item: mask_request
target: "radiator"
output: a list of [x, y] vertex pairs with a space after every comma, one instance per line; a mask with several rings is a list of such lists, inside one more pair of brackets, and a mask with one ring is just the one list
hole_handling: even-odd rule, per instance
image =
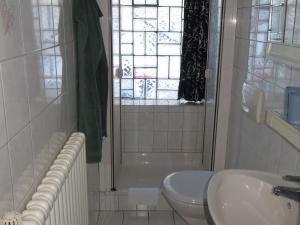
[[71, 136], [42, 180], [36, 191], [27, 205], [25, 210], [21, 213], [22, 225], [88, 225], [88, 208], [87, 185], [86, 169], [85, 138], [84, 134], [80, 133], [74, 133]]

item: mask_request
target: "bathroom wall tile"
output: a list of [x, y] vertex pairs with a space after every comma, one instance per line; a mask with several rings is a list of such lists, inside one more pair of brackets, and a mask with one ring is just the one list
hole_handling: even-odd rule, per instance
[[53, 10], [53, 18], [54, 36], [55, 44], [64, 43], [65, 41], [65, 29], [64, 24], [65, 26], [64, 20], [64, 16], [63, 4], [64, 0], [58, 0], [54, 2], [52, 2], [52, 3], [54, 7], [52, 8]]
[[4, 1], [2, 4], [1, 10], [1, 14], [3, 15], [1, 19], [2, 21], [0, 28], [0, 62], [4, 59], [11, 58], [18, 55], [22, 54], [23, 52], [22, 48], [23, 48], [20, 20], [19, 21], [20, 13], [19, 0], [11, 0], [9, 1]]
[[2, 77], [4, 93], [4, 100], [6, 113], [6, 117], [8, 137], [9, 138], [13, 137], [15, 134], [29, 122], [29, 115], [28, 94], [28, 90], [25, 71], [24, 65], [24, 61], [21, 57], [13, 60], [2, 63]]
[[169, 130], [182, 130], [183, 124], [183, 113], [169, 113]]
[[168, 113], [155, 113], [154, 116], [154, 130], [157, 131], [164, 131], [168, 130], [169, 119], [168, 114]]
[[132, 151], [136, 150], [137, 152], [138, 146], [138, 139], [139, 135], [137, 131], [127, 131], [125, 132], [127, 133], [123, 134], [124, 142], [124, 147], [127, 149], [132, 149]]
[[124, 115], [124, 129], [127, 130], [138, 130], [139, 122], [139, 113], [130, 113], [126, 112]]
[[0, 70], [0, 131], [1, 129], [0, 138], [0, 149], [7, 141], [7, 133], [5, 120], [4, 105], [3, 92], [1, 78], [1, 68]]
[[39, 8], [38, 1], [39, 0], [22, 0], [24, 1], [20, 1], [21, 7], [21, 11], [22, 35], [24, 43], [24, 52], [28, 52], [40, 49], [41, 47], [41, 38], [40, 40], [41, 31], [39, 17], [40, 19], [39, 11], [38, 6]]
[[[228, 145], [229, 151], [227, 155], [227, 166], [231, 168], [237, 168], [262, 170], [280, 174], [282, 175], [288, 173], [295, 174], [297, 170], [299, 152], [296, 148], [289, 144], [281, 137], [264, 124], [258, 125], [248, 119], [241, 111], [239, 102], [240, 102], [241, 89], [242, 85], [245, 80], [252, 83], [265, 92], [265, 110], [272, 110], [283, 111], [285, 87], [290, 86], [298, 86], [298, 72], [292, 67], [276, 63], [266, 58], [266, 52], [268, 29], [269, 10], [264, 7], [254, 7], [254, 4], [269, 4], [270, 0], [262, 1], [252, 1], [252, 8], [249, 4], [251, 0], [238, 1], [236, 41], [234, 67], [235, 67], [234, 78], [232, 85], [231, 110], [230, 129], [228, 141]], [[292, 43], [291, 30], [296, 29], [293, 24], [293, 8], [288, 6], [286, 42]], [[258, 20], [265, 20], [264, 22]]]
[[47, 128], [47, 119], [46, 114], [42, 114], [37, 117], [31, 122], [32, 143], [32, 147], [34, 155], [34, 173], [36, 177], [37, 177], [44, 172], [43, 171], [47, 166], [47, 165], [51, 159], [51, 155], [49, 153], [49, 146], [50, 132]]
[[183, 133], [182, 146], [182, 151], [185, 152], [191, 152], [196, 151], [197, 142], [197, 138], [198, 132], [188, 132], [184, 131]]
[[139, 145], [139, 151], [144, 152], [141, 150], [146, 148], [149, 152], [149, 147], [152, 151], [153, 145], [153, 140], [154, 132], [152, 131], [140, 131], [139, 134], [138, 147]]
[[168, 151], [180, 151], [182, 147], [182, 132], [180, 131], [169, 131], [168, 134]]
[[149, 213], [149, 225], [174, 225], [173, 214], [173, 212], [171, 211], [153, 211]]
[[154, 114], [152, 113], [147, 112], [149, 113], [140, 112], [142, 113], [139, 113], [139, 118], [138, 116], [139, 124], [139, 130], [153, 130], [154, 124]]
[[5, 147], [0, 148], [0, 195], [0, 212], [12, 211], [13, 207], [13, 198], [12, 189], [13, 191], [12, 184], [11, 170], [10, 165], [9, 154], [7, 146], [3, 146]]
[[183, 130], [186, 131], [196, 131], [198, 128], [198, 119], [199, 119], [197, 114], [191, 113], [184, 113]]
[[168, 136], [168, 132], [155, 131], [154, 133], [154, 137], [153, 150], [154, 151], [158, 150], [167, 151]]
[[31, 118], [33, 118], [43, 110], [47, 105], [54, 97], [50, 96], [47, 96], [47, 91], [46, 86], [47, 82], [46, 77], [44, 73], [43, 66], [43, 60], [42, 56], [40, 52], [28, 55], [25, 56], [25, 64], [27, 75], [27, 80], [29, 88], [29, 102], [30, 108]]
[[32, 149], [30, 128], [27, 127], [19, 133], [9, 142], [8, 146], [10, 155], [10, 159], [12, 171], [13, 188], [14, 204], [16, 210], [21, 204], [24, 198], [30, 189], [33, 184], [34, 176], [34, 169], [33, 171], [34, 165], [33, 160], [34, 158]]
[[296, 171], [298, 159], [299, 151], [294, 148], [293, 146], [285, 141], [283, 143], [281, 152], [280, 157], [280, 161], [278, 166], [278, 170], [277, 172], [282, 175], [294, 174], [295, 170]]

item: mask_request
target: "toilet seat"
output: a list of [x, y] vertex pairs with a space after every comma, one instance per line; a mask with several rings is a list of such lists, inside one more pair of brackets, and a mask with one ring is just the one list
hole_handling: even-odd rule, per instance
[[166, 177], [163, 182], [163, 193], [169, 198], [177, 201], [182, 202], [189, 204], [201, 205], [205, 205], [206, 195], [206, 191], [209, 179], [214, 173], [210, 171], [202, 171], [198, 170], [196, 171], [182, 171], [171, 174]]

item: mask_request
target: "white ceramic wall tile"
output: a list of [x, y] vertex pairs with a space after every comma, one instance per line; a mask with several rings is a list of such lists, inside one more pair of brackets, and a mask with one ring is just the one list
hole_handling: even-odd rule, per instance
[[13, 191], [12, 184], [12, 180], [10, 168], [10, 163], [8, 149], [6, 146], [2, 148], [0, 148], [0, 197], [0, 212], [11, 211], [13, 208], [13, 198], [12, 189]]
[[154, 130], [157, 131], [164, 131], [168, 130], [168, 126], [169, 122], [168, 113], [155, 113], [154, 116]]
[[182, 130], [183, 126], [183, 114], [181, 113], [170, 113], [169, 116], [169, 130]]
[[41, 41], [40, 37], [41, 33], [40, 22], [39, 17], [40, 19], [38, 0], [22, 0], [21, 2], [20, 0], [21, 8], [21, 21], [22, 33], [24, 44], [24, 52], [28, 52], [40, 49], [41, 47]]
[[3, 1], [1, 4], [1, 12], [2, 18], [1, 16], [0, 37], [0, 61], [4, 59], [11, 58], [15, 56], [19, 55], [23, 53], [23, 48], [21, 28], [20, 21], [20, 9], [19, 0], [12, 0], [8, 1]]
[[[57, 27], [59, 22], [64, 23], [65, 28], [68, 23], [64, 22], [59, 6], [64, 2], [64, 11], [69, 15], [69, 24], [68, 31], [73, 30], [71, 1], [50, 1], [45, 2], [36, 0], [11, 0], [1, 2], [0, 43], [0, 73], [1, 78], [0, 91], [0, 133], [1, 159], [6, 160], [1, 163], [0, 186], [1, 195], [6, 191], [8, 195], [0, 200], [0, 214], [12, 207], [13, 200], [10, 193], [14, 192], [15, 209], [24, 207], [22, 200], [28, 193], [30, 186], [38, 175], [45, 172], [54, 157], [61, 148], [72, 128], [75, 128], [76, 120], [76, 87], [74, 42], [72, 32], [68, 33], [68, 41], [70, 60], [66, 60], [64, 40], [64, 26]], [[3, 202], [8, 199], [11, 204], [7, 203], [7, 208], [3, 207]], [[54, 44], [59, 42], [63, 45], [53, 48]], [[67, 76], [69, 85], [73, 88], [68, 87], [66, 80]], [[8, 148], [10, 155], [10, 160], [8, 160]], [[50, 47], [47, 49], [40, 49], [43, 47]], [[63, 68], [69, 68], [68, 72]], [[27, 178], [21, 179], [24, 175]], [[10, 174], [12, 170], [12, 179]]]
[[[270, 17], [269, 11], [263, 7], [255, 7], [254, 4], [269, 4], [269, 1], [258, 1], [245, 0], [238, 1], [236, 38], [234, 68], [234, 77], [232, 85], [231, 114], [229, 129], [227, 161], [227, 167], [232, 168], [252, 169], [263, 170], [280, 174], [296, 174], [300, 164], [299, 159], [299, 151], [289, 144], [282, 138], [265, 125], [258, 125], [251, 121], [242, 113], [240, 108], [241, 90], [242, 84], [246, 80], [261, 88], [265, 93], [265, 109], [283, 110], [285, 87], [290, 86], [299, 86], [298, 77], [298, 73], [295, 69], [285, 65], [275, 63], [266, 59], [266, 50], [268, 31], [268, 21]], [[287, 43], [291, 43], [290, 31], [297, 28], [292, 26], [293, 14], [289, 13], [287, 19], [287, 34], [286, 32]], [[259, 21], [262, 18], [264, 22]]]
[[4, 99], [6, 114], [7, 130], [9, 139], [11, 138], [21, 129], [29, 122], [29, 115], [28, 94], [28, 90], [24, 62], [23, 58], [18, 58], [13, 60], [2, 63], [2, 77], [4, 93]]
[[48, 92], [47, 94], [46, 83], [47, 83], [43, 68], [43, 60], [42, 56], [40, 52], [38, 52], [33, 54], [25, 56], [25, 64], [29, 89], [29, 102], [30, 108], [31, 118], [33, 118], [43, 110], [51, 100], [53, 100], [55, 96], [47, 96]]
[[168, 136], [168, 132], [162, 131], [155, 131], [154, 134], [153, 151], [159, 150], [163, 151], [167, 151]]
[[26, 128], [16, 135], [8, 144], [10, 156], [11, 167], [13, 184], [14, 208], [18, 209], [24, 198], [33, 185], [34, 177], [34, 165], [33, 160], [34, 158], [32, 149], [31, 138], [31, 133], [29, 127]]
[[173, 151], [178, 152], [176, 151], [181, 151], [182, 145], [182, 131], [171, 131], [169, 132], [168, 133], [168, 151]]
[[197, 136], [200, 134], [197, 132], [184, 131], [183, 133], [182, 146], [182, 150], [185, 152], [196, 151], [197, 143]]

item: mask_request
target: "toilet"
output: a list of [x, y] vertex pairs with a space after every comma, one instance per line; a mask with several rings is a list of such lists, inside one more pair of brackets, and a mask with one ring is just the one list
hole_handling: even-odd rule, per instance
[[207, 223], [205, 213], [207, 205], [206, 196], [208, 182], [214, 172], [208, 171], [202, 171], [198, 170], [196, 171], [181, 171], [173, 173], [167, 176], [164, 180], [162, 186], [162, 192], [164, 196], [169, 203], [178, 214], [190, 225], [206, 225]]

